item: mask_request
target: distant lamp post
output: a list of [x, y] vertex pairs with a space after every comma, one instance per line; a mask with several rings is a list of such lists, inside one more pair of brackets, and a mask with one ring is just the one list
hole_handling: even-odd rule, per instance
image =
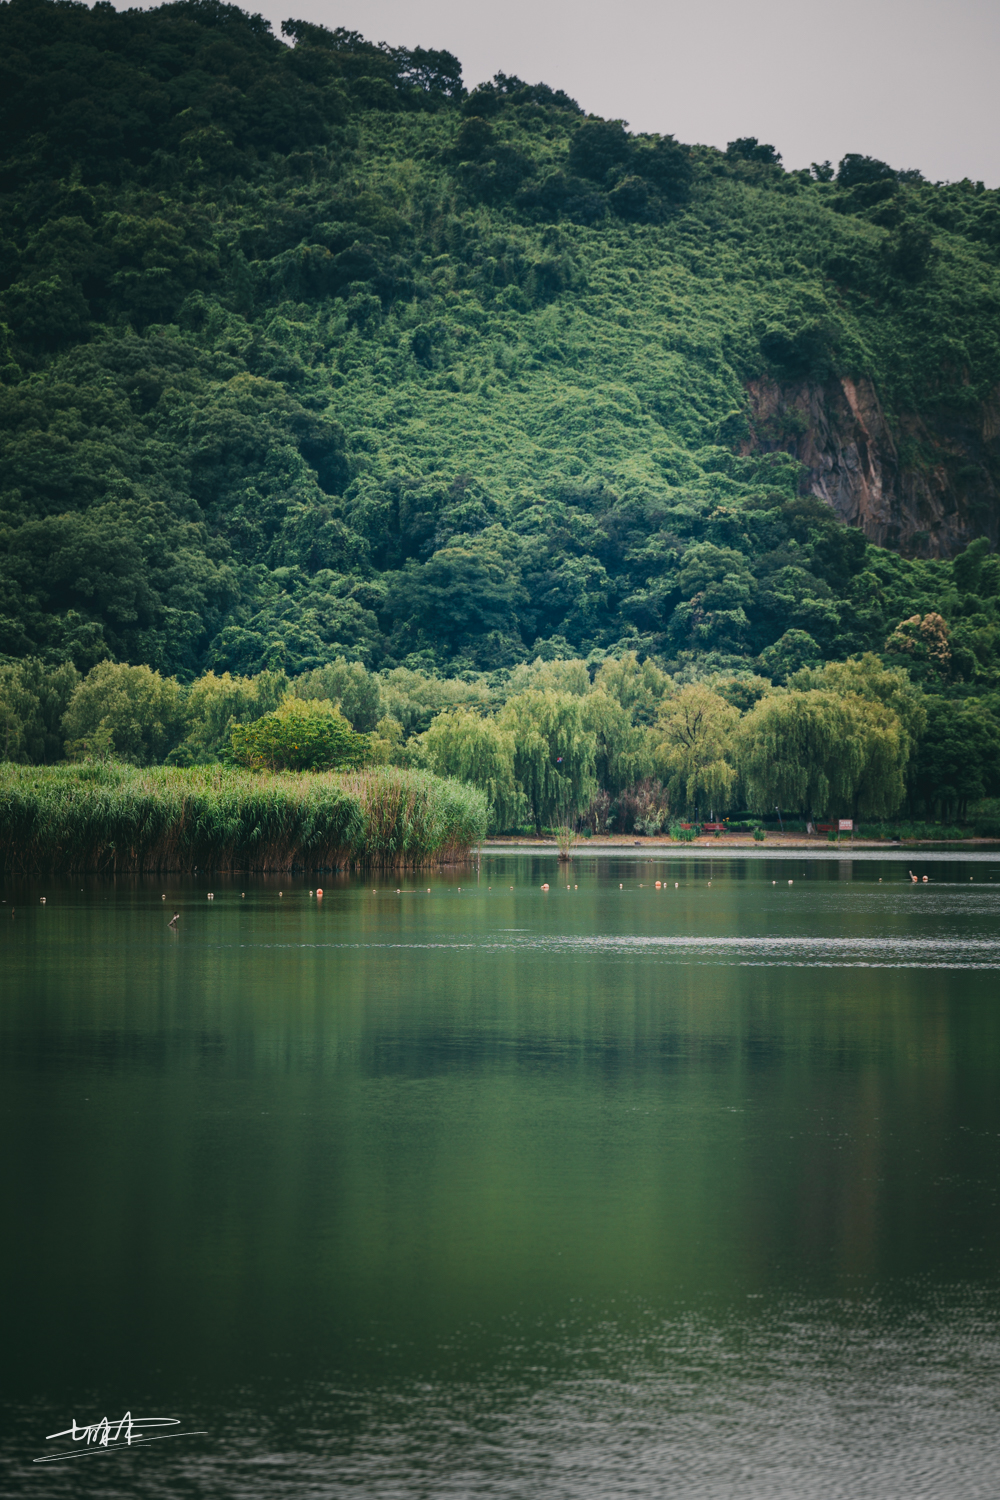
[[779, 827], [783, 835], [783, 824], [779, 808], [776, 804], [775, 811], [779, 818]]

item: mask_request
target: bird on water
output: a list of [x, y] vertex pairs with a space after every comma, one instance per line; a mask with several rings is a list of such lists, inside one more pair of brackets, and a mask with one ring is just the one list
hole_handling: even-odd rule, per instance
[[176, 925], [179, 920], [179, 912], [175, 911], [172, 917], [168, 923], [168, 926], [172, 928], [176, 926]]

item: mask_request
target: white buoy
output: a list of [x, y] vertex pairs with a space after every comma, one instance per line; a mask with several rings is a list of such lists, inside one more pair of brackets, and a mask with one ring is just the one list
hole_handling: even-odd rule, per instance
[[790, 887], [793, 883], [793, 880], [791, 879], [788, 880], [788, 884]]

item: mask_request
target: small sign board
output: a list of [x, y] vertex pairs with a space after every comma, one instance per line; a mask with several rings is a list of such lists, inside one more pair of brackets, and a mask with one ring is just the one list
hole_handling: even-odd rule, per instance
[[838, 819], [838, 832], [853, 832], [853, 819]]

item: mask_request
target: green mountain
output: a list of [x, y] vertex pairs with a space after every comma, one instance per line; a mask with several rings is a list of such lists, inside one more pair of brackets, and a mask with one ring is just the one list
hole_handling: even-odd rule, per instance
[[372, 45], [355, 33], [286, 21], [280, 41], [260, 17], [208, 0], [124, 12], [51, 0], [0, 3], [0, 655], [90, 666], [107, 656], [190, 677], [206, 669], [299, 674], [345, 656], [370, 666], [489, 671], [527, 660], [636, 650], [687, 676], [753, 664], [778, 680], [801, 665], [875, 649], [962, 693], [996, 685], [1000, 561], [990, 556], [1000, 518], [1000, 194], [975, 183], [933, 184], [865, 156], [788, 173], [772, 148], [747, 137], [722, 152], [592, 118], [560, 90], [503, 76], [468, 93], [450, 53]]

